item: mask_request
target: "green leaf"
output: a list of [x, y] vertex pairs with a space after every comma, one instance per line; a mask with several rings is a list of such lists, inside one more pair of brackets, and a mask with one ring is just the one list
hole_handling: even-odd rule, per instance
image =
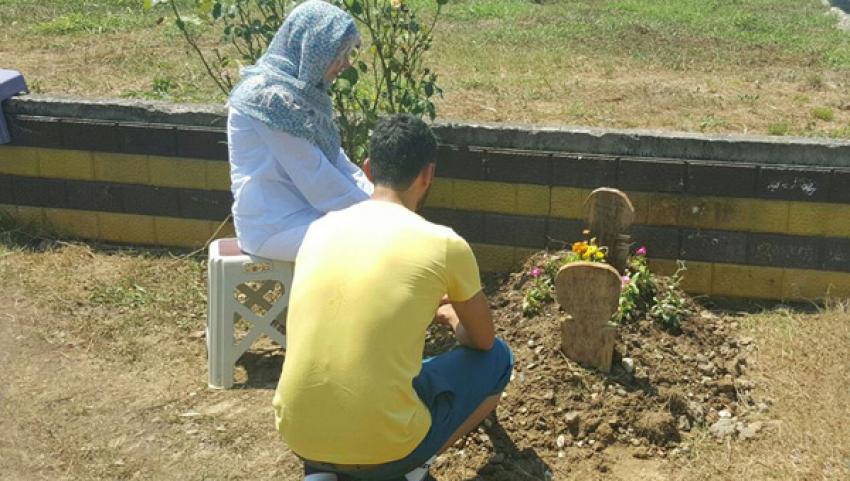
[[197, 10], [199, 14], [204, 15], [211, 13], [213, 5], [213, 0], [197, 0]]
[[363, 11], [362, 4], [360, 0], [351, 0], [350, 2], [346, 1], [346, 5], [349, 11], [350, 12], [355, 15], [360, 15]]
[[349, 82], [351, 86], [355, 85], [359, 80], [359, 73], [357, 69], [353, 68], [348, 68], [339, 75], [339, 78], [345, 80]]
[[150, 10], [150, 9], [159, 4], [163, 4], [168, 2], [168, 0], [143, 0], [143, 10], [146, 11]]

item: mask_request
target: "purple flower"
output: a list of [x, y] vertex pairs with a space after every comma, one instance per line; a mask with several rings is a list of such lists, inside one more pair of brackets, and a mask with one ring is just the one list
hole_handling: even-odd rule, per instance
[[621, 278], [621, 282], [623, 287], [629, 284], [631, 280], [629, 275], [623, 275]]
[[532, 268], [530, 273], [532, 277], [537, 278], [541, 276], [543, 271], [542, 270], [540, 267], [535, 267], [533, 268]]
[[647, 252], [647, 250], [645, 246], [642, 246], [636, 250], [636, 255], [641, 256], [646, 256]]

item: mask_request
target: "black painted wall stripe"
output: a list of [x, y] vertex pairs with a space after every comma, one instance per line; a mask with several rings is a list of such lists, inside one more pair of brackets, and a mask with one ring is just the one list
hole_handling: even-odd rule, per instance
[[171, 217], [207, 220], [223, 220], [229, 214], [232, 203], [232, 194], [228, 191], [218, 191], [163, 187], [134, 184], [128, 184], [15, 176], [7, 176], [11, 184], [11, 198], [4, 203], [26, 206], [60, 208]]
[[144, 124], [63, 119], [48, 117], [20, 116], [7, 116], [12, 141], [11, 145], [36, 147], [152, 155], [174, 156], [201, 159], [228, 161], [226, 131], [219, 129], [155, 124]]
[[[850, 239], [669, 227], [637, 225], [632, 228], [631, 234], [635, 244], [648, 246], [651, 258], [680, 259], [695, 261], [850, 272]], [[58, 208], [221, 221], [230, 213], [232, 197], [230, 192], [127, 184], [2, 175], [0, 179], [0, 199], [7, 204], [37, 207]], [[527, 216], [433, 208], [425, 208], [422, 213], [428, 219], [451, 227], [470, 242], [538, 249], [544, 248], [553, 240], [555, 244], [572, 242], [582, 238], [583, 221], [574, 219], [556, 219], [539, 216]]]
[[[634, 225], [630, 233], [635, 246], [646, 246], [652, 258], [705, 262], [850, 272], [850, 239], [727, 231], [640, 225]], [[425, 208], [422, 213], [426, 219], [451, 227], [470, 242], [541, 249], [547, 246], [562, 246], [581, 239], [585, 223], [579, 220], [459, 211], [439, 208]]]

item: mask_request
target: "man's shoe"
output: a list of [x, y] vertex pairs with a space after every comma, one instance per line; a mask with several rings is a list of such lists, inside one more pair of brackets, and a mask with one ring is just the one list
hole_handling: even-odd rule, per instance
[[429, 473], [430, 466], [432, 465], [436, 457], [437, 456], [433, 456], [426, 461], [423, 465], [409, 472], [405, 476], [405, 481], [425, 481], [429, 479], [432, 479]]
[[338, 476], [334, 473], [320, 472], [316, 472], [311, 474], [306, 474], [303, 481], [338, 481]]

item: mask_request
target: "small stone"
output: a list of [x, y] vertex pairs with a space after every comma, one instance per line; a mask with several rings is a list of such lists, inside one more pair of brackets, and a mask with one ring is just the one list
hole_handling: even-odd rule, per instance
[[576, 411], [571, 411], [564, 415], [564, 419], [567, 423], [570, 429], [578, 429], [578, 425], [581, 420], [581, 414]]
[[714, 364], [710, 362], [706, 362], [698, 365], [698, 368], [700, 372], [706, 375], [709, 375], [713, 373], [715, 368]]
[[732, 417], [732, 413], [727, 409], [724, 409], [718, 412], [718, 416], [721, 418], [730, 418]]
[[633, 438], [630, 440], [630, 444], [635, 447], [640, 446], [641, 443], [639, 439], [635, 438]]
[[736, 393], [735, 383], [730, 379], [723, 378], [725, 379], [720, 379], [711, 383], [715, 393], [722, 394], [732, 394]]
[[627, 391], [624, 388], [620, 387], [619, 389], [618, 387], [616, 391], [617, 395], [618, 395], [622, 397], [627, 395]]
[[626, 357], [628, 358], [622, 358], [622, 365], [625, 372], [630, 373], [630, 374], [634, 372], [634, 359]]
[[558, 458], [564, 458], [565, 456], [565, 452], [563, 451], [559, 451], [557, 455]]
[[765, 412], [769, 410], [769, 405], [763, 402], [759, 402], [756, 404], [756, 408], [761, 412]]
[[677, 424], [677, 428], [681, 431], [686, 431], [686, 432], [691, 430], [691, 424], [689, 420], [686, 416], [679, 416]]
[[633, 453], [633, 457], [637, 458], [638, 459], [648, 459], [652, 457], [652, 450], [649, 448], [642, 448], [637, 450]]
[[722, 418], [710, 426], [709, 430], [716, 438], [721, 439], [732, 436], [736, 430], [736, 421], [732, 418]]
[[486, 434], [480, 434], [478, 437], [481, 442], [484, 443], [489, 443], [490, 439], [488, 435]]
[[566, 443], [566, 439], [565, 435], [562, 434], [557, 437], [556, 442], [556, 446], [560, 449], [564, 447]]
[[735, 382], [735, 387], [740, 390], [752, 390], [755, 386], [755, 382], [745, 379], [737, 379]]
[[738, 436], [741, 440], [746, 440], [754, 438], [762, 428], [763, 424], [760, 422], [755, 422], [740, 426], [737, 428]]

